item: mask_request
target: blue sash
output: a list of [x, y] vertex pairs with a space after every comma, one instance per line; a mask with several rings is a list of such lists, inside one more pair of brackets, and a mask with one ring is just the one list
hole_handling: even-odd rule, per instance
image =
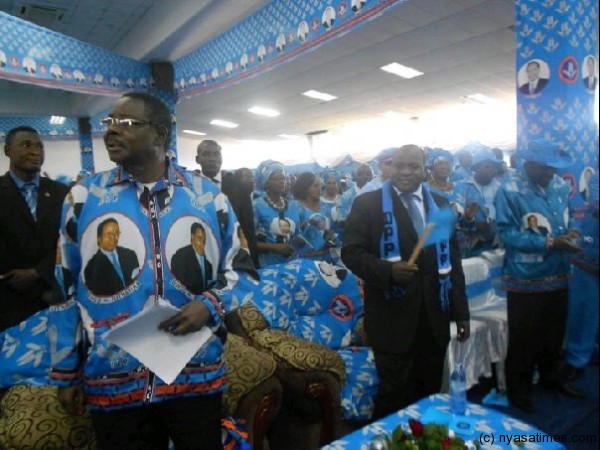
[[[382, 259], [392, 262], [396, 262], [401, 260], [400, 249], [400, 239], [393, 209], [393, 195], [396, 195], [393, 189], [392, 183], [388, 180], [382, 185], [382, 204], [384, 219], [384, 224], [383, 231], [380, 243], [380, 252]], [[445, 236], [441, 236], [437, 233], [433, 232], [430, 238], [426, 241], [426, 245], [436, 245], [436, 249], [438, 265], [438, 270], [440, 285], [440, 306], [443, 311], [449, 311], [449, 296], [452, 285], [450, 280], [451, 264], [449, 252], [449, 232]], [[432, 223], [431, 218], [440, 216], [438, 207], [431, 195], [426, 185], [422, 183], [423, 197], [429, 207], [426, 223]], [[391, 289], [385, 293], [387, 299], [397, 299], [404, 296], [405, 292], [399, 285], [394, 284]]]

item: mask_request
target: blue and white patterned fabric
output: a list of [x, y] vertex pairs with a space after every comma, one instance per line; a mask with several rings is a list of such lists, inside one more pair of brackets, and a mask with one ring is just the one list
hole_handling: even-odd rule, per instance
[[[567, 281], [570, 270], [570, 256], [567, 252], [548, 251], [547, 246], [548, 238], [564, 234], [573, 227], [567, 199], [569, 188], [566, 182], [556, 174], [544, 190], [528, 179], [526, 173], [520, 173], [518, 177], [513, 177], [501, 187], [496, 196], [497, 229], [506, 248], [503, 273], [503, 288], [523, 292], [539, 292], [567, 288]], [[528, 226], [532, 216], [536, 219], [537, 226], [533, 229]]]
[[378, 379], [373, 352], [370, 347], [359, 347], [352, 346], [340, 349], [336, 352], [343, 360], [346, 367], [347, 379], [341, 393], [342, 405], [342, 413], [345, 420], [350, 420], [365, 421], [370, 419], [373, 413], [375, 397], [377, 393]]
[[146, 90], [151, 84], [151, 77], [149, 65], [107, 50], [88, 44], [2, 12], [0, 12], [0, 23], [2, 30], [0, 37], [0, 78], [22, 83], [38, 85], [85, 93], [97, 93], [107, 95], [117, 95], [132, 90]]
[[49, 384], [48, 375], [51, 363], [50, 342], [48, 336], [48, 309], [44, 309], [15, 326], [0, 332], [0, 388], [7, 388], [14, 385], [23, 384], [40, 386]]
[[[321, 450], [369, 450], [371, 441], [378, 436], [390, 437], [397, 426], [401, 425], [408, 430], [408, 420], [413, 419], [420, 420], [425, 424], [430, 423], [426, 418], [435, 417], [434, 423], [449, 425], [452, 418], [449, 395], [443, 394], [436, 394], [423, 399], [416, 403], [326, 445]], [[539, 437], [538, 442], [544, 442], [543, 449], [558, 450], [566, 448], [561, 444], [553, 441], [551, 437], [533, 426], [504, 414], [477, 404], [468, 403], [467, 408], [467, 416], [475, 422], [474, 431], [471, 437], [464, 437], [469, 440], [479, 439], [483, 433], [487, 437], [493, 435], [496, 441], [487, 448], [502, 449], [510, 449], [515, 448], [514, 443], [500, 442], [498, 438], [502, 435], [509, 436], [520, 436], [525, 435]], [[525, 448], [543, 448], [540, 444], [527, 443]], [[461, 435], [461, 431], [457, 429], [456, 433]]]
[[[288, 244], [300, 232], [300, 210], [301, 206], [296, 200], [285, 200], [285, 205], [280, 211], [273, 205], [266, 194], [255, 199], [253, 203], [254, 223], [258, 241], [269, 243], [283, 243]], [[261, 267], [277, 264], [284, 262], [288, 259], [282, 255], [272, 252], [261, 252], [259, 255], [259, 262]]]
[[[500, 182], [495, 178], [486, 186], [482, 186], [477, 183], [472, 175], [468, 180], [459, 181], [455, 186], [450, 197], [450, 201], [459, 216], [457, 232], [457, 237], [461, 251], [461, 257], [468, 257], [475, 256], [486, 250], [491, 249], [495, 243], [496, 229], [496, 211], [494, 203], [495, 196], [500, 186]], [[476, 204], [480, 207], [472, 221], [468, 221], [464, 214], [467, 207], [472, 204]], [[477, 229], [476, 222], [484, 222], [488, 224], [489, 228], [486, 233], [482, 233]]]
[[[58, 386], [68, 386], [84, 382], [88, 405], [92, 408], [120, 408], [167, 400], [175, 397], [206, 394], [223, 390], [225, 386], [225, 368], [221, 358], [223, 348], [221, 340], [215, 335], [197, 352], [171, 385], [164, 383], [134, 357], [105, 339], [104, 334], [113, 326], [138, 313], [147, 305], [161, 298], [178, 308], [191, 301], [200, 301], [208, 308], [211, 318], [207, 325], [218, 335], [225, 310], [218, 291], [217, 274], [227, 278], [231, 275], [235, 257], [241, 249], [237, 231], [238, 224], [228, 200], [207, 178], [185, 171], [170, 162], [165, 178], [158, 181], [151, 189], [137, 182], [121, 167], [86, 178], [72, 188], [65, 201], [59, 241], [62, 266], [57, 266], [57, 278], [64, 280], [62, 288], [68, 299], [66, 303], [51, 308], [48, 322], [52, 360], [51, 380]], [[189, 263], [179, 264], [176, 259], [191, 254], [191, 233], [198, 224], [205, 233], [204, 256], [210, 264], [204, 286], [199, 294], [189, 281], [198, 277]], [[120, 238], [114, 245], [124, 277], [123, 283], [113, 275], [113, 270], [100, 245], [108, 238]], [[87, 348], [85, 361], [80, 361], [80, 343]], [[112, 237], [104, 227], [111, 224]]]

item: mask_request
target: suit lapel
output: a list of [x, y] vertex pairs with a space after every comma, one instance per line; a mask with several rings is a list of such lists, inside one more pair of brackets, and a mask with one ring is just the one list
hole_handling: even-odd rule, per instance
[[50, 189], [48, 184], [44, 178], [40, 178], [40, 185], [38, 191], [37, 204], [36, 211], [37, 223], [45, 217], [47, 217], [47, 213], [50, 207], [54, 202], [53, 193]]
[[22, 216], [30, 225], [35, 226], [35, 221], [30, 211], [24, 198], [9, 174], [8, 173], [4, 175], [0, 184], [1, 194], [3, 198], [3, 206], [6, 207], [6, 211], [13, 211]]

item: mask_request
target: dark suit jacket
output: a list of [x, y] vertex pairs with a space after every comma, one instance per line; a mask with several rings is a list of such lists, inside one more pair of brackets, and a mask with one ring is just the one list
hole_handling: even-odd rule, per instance
[[212, 264], [204, 257], [204, 272], [209, 278], [209, 280], [203, 280], [202, 273], [194, 249], [191, 244], [176, 251], [171, 260], [171, 270], [174, 276], [193, 294], [198, 295], [207, 290], [207, 282], [212, 278]]
[[595, 90], [598, 78], [594, 76], [593, 77], [589, 77], [589, 76], [584, 78], [584, 83], [585, 87], [589, 90]]
[[12, 289], [4, 281], [0, 281], [0, 330], [11, 327], [48, 306], [41, 298], [42, 293], [54, 285], [54, 270], [58, 235], [63, 202], [69, 187], [41, 176], [36, 211], [37, 221], [33, 218], [21, 193], [8, 173], [0, 177], [0, 275], [14, 269], [35, 268], [42, 278], [27, 292], [19, 292]]
[[[384, 222], [382, 210], [382, 191], [379, 189], [359, 196], [355, 199], [346, 226], [342, 251], [342, 259], [349, 269], [365, 281], [365, 328], [370, 345], [377, 351], [395, 353], [403, 353], [409, 349], [415, 336], [422, 311], [426, 312], [425, 320], [429, 322], [432, 333], [438, 345], [444, 349], [450, 338], [449, 321], [469, 320], [469, 312], [465, 289], [465, 282], [458, 247], [454, 237], [450, 242], [451, 262], [452, 266], [451, 279], [452, 283], [450, 312], [441, 311], [439, 296], [439, 278], [435, 246], [428, 246], [424, 248], [417, 260], [419, 271], [410, 285], [404, 286], [406, 293], [401, 299], [386, 300], [384, 292], [392, 287], [392, 262], [380, 259], [380, 243]], [[417, 241], [418, 237], [405, 208], [399, 198], [394, 195], [394, 212], [400, 238], [400, 251], [402, 260], [407, 261]], [[442, 197], [432, 194], [437, 204], [442, 204], [446, 202]], [[427, 211], [429, 205], [424, 205]]]
[[245, 190], [243, 186], [235, 180], [233, 176], [229, 174], [224, 174], [222, 181], [222, 191], [228, 198], [230, 202], [246, 238], [251, 256], [255, 267], [259, 268], [258, 257], [257, 241], [254, 223], [253, 209], [251, 193]]
[[519, 91], [524, 94], [527, 95], [538, 95], [547, 84], [548, 83], [548, 79], [543, 78], [539, 78], [535, 89], [532, 94], [531, 92], [530, 94], [529, 87], [529, 82], [526, 83], [519, 87]]
[[132, 283], [134, 270], [139, 269], [139, 265], [136, 253], [132, 250], [124, 247], [116, 246], [117, 254], [123, 275], [125, 283], [122, 282], [109, 258], [99, 249], [87, 264], [84, 270], [85, 283], [93, 294], [99, 296], [110, 296], [119, 292]]

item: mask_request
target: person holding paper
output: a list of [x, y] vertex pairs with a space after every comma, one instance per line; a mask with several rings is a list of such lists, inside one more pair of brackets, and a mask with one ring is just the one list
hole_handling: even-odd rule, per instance
[[[51, 311], [48, 325], [52, 358], [50, 379], [59, 386], [59, 399], [68, 412], [81, 414], [87, 403], [100, 449], [144, 448], [167, 449], [171, 438], [176, 448], [221, 449], [221, 399], [225, 384], [225, 367], [222, 359], [225, 305], [221, 300], [218, 279], [230, 279], [234, 256], [239, 250], [239, 239], [232, 239], [238, 224], [229, 202], [216, 185], [205, 177], [183, 169], [168, 157], [172, 121], [170, 112], [162, 101], [146, 93], [128, 93], [119, 99], [104, 123], [107, 127], [104, 139], [110, 159], [118, 165], [114, 169], [85, 178], [72, 193], [73, 201], [65, 203], [59, 241], [62, 264], [56, 272], [67, 274], [59, 280], [67, 301]], [[118, 324], [143, 312], [147, 313], [166, 303], [176, 310], [149, 333], [145, 328], [136, 345], [146, 336], [167, 333], [173, 349], [172, 358], [178, 357], [180, 338], [207, 328], [213, 333], [204, 345], [195, 334], [189, 339], [199, 344], [190, 357], [175, 378], [151, 371], [146, 364], [156, 367], [150, 360], [146, 363], [112, 342], [106, 335]], [[97, 251], [97, 225], [112, 217], [118, 217], [120, 231], [127, 236], [127, 244], [139, 257], [140, 269], [135, 280], [123, 290], [111, 297], [94, 297], [85, 287], [83, 264]], [[189, 231], [194, 223], [202, 224], [205, 259], [214, 266], [205, 265], [203, 284], [216, 287], [193, 295], [177, 278], [175, 264], [170, 265], [176, 251], [190, 243]], [[66, 220], [75, 215], [77, 219], [71, 233], [67, 233]]]
[[342, 249], [342, 260], [351, 271], [364, 280], [365, 306], [365, 329], [369, 343], [373, 348], [378, 376], [380, 381], [373, 418], [378, 419], [398, 410], [427, 395], [438, 392], [441, 386], [446, 348], [450, 339], [450, 321], [456, 321], [459, 341], [465, 341], [469, 336], [469, 314], [464, 277], [457, 245], [450, 228], [432, 244], [425, 246], [414, 263], [409, 260], [429, 217], [440, 211], [442, 206], [449, 207], [446, 200], [430, 191], [424, 183], [425, 175], [424, 151], [416, 145], [403, 145], [393, 155], [391, 177], [380, 189], [360, 195], [355, 200], [348, 218], [344, 243]]

